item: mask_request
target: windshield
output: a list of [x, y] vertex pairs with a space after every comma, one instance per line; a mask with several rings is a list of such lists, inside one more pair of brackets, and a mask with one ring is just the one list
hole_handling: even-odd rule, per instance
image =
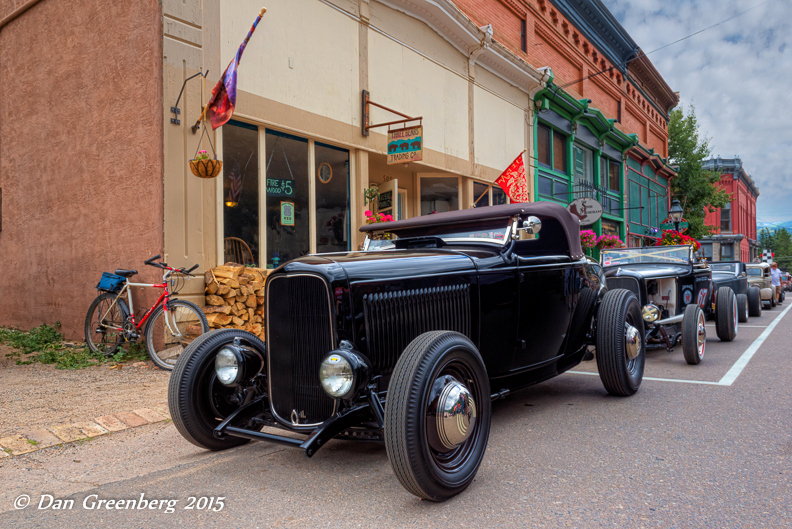
[[601, 254], [601, 260], [604, 267], [611, 266], [628, 264], [649, 263], [669, 263], [686, 265], [690, 263], [690, 246], [659, 246], [657, 247], [634, 248], [603, 250]]
[[[502, 245], [506, 242], [511, 228], [507, 227], [499, 229], [491, 229], [487, 230], [475, 229], [461, 229], [457, 226], [451, 225], [449, 226], [439, 226], [431, 230], [429, 236], [441, 238], [445, 243], [491, 243]], [[373, 251], [391, 249], [395, 248], [393, 241], [399, 238], [396, 233], [390, 233], [390, 239], [374, 239], [369, 235], [367, 239], [366, 251]]]
[[712, 271], [717, 271], [734, 272], [735, 270], [735, 264], [729, 264], [714, 263], [710, 264]]
[[762, 275], [762, 269], [760, 268], [748, 268], [746, 273], [750, 276], [757, 277], [761, 277]]

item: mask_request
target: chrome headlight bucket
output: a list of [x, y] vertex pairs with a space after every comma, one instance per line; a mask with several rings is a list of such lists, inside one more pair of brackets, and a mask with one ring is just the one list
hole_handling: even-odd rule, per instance
[[342, 348], [331, 352], [321, 362], [319, 372], [319, 379], [322, 387], [329, 396], [335, 399], [352, 400], [366, 387], [370, 379], [371, 366], [367, 358], [359, 353], [348, 348]]
[[241, 345], [236, 341], [232, 344], [224, 345], [218, 352], [215, 358], [215, 373], [219, 381], [226, 386], [238, 386], [250, 380], [262, 371], [264, 364], [263, 357], [257, 350]]
[[642, 308], [642, 317], [644, 321], [648, 323], [652, 323], [660, 319], [661, 313], [660, 309], [655, 305], [653, 303], [649, 303]]

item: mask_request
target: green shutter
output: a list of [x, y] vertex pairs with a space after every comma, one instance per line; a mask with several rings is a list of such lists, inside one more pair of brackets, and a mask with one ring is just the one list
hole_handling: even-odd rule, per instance
[[631, 208], [629, 217], [631, 222], [636, 223], [640, 223], [640, 209], [638, 209], [641, 204], [640, 201], [640, 186], [635, 182], [629, 179], [629, 190], [628, 207]]

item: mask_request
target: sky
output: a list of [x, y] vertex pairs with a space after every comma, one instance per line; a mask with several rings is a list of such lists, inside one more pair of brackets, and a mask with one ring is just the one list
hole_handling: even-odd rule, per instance
[[[711, 139], [712, 155], [730, 159], [738, 155], [760, 191], [757, 207], [758, 223], [792, 221], [792, 78], [792, 0], [759, 0], [602, 0], [650, 59], [672, 89], [680, 93], [680, 104], [687, 114], [689, 105], [694, 104], [701, 134]], [[758, 7], [718, 26], [655, 53], [651, 51], [703, 29], [754, 6]]]

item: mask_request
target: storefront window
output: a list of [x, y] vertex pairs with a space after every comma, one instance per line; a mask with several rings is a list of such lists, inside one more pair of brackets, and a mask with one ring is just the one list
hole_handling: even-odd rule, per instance
[[542, 125], [537, 126], [538, 146], [538, 162], [547, 166], [550, 166], [550, 129]]
[[499, 187], [493, 187], [492, 192], [492, 205], [501, 205], [507, 203], [507, 196], [505, 192]]
[[316, 226], [316, 248], [318, 253], [332, 252], [349, 250], [350, 231], [349, 210], [349, 151], [316, 142], [315, 147], [315, 162]]
[[557, 171], [566, 173], [567, 169], [566, 154], [566, 137], [556, 131], [553, 131], [553, 168]]
[[224, 161], [223, 190], [224, 246], [226, 254], [222, 258], [223, 262], [238, 261], [242, 264], [257, 264], [259, 260], [259, 196], [258, 127], [237, 122], [230, 122], [223, 129], [223, 155]]
[[264, 259], [268, 268], [274, 268], [284, 262], [309, 253], [310, 249], [310, 235], [309, 224], [311, 216], [309, 211], [308, 140], [279, 132], [266, 130], [266, 212], [267, 254]]
[[733, 247], [733, 243], [728, 243], [726, 244], [721, 244], [720, 251], [720, 260], [724, 261], [733, 260], [734, 254]]
[[459, 209], [459, 181], [458, 177], [425, 177], [420, 179], [421, 195], [421, 215], [457, 210]]
[[483, 183], [477, 182], [473, 182], [473, 194], [476, 200], [475, 205], [477, 208], [487, 206], [489, 205], [489, 193], [485, 193], [489, 185]]
[[701, 245], [701, 252], [705, 258], [706, 257], [709, 261], [712, 261], [713, 253], [712, 243], [705, 243]]
[[620, 227], [618, 223], [606, 220], [602, 220], [601, 227], [602, 235], [611, 235], [620, 236]]

